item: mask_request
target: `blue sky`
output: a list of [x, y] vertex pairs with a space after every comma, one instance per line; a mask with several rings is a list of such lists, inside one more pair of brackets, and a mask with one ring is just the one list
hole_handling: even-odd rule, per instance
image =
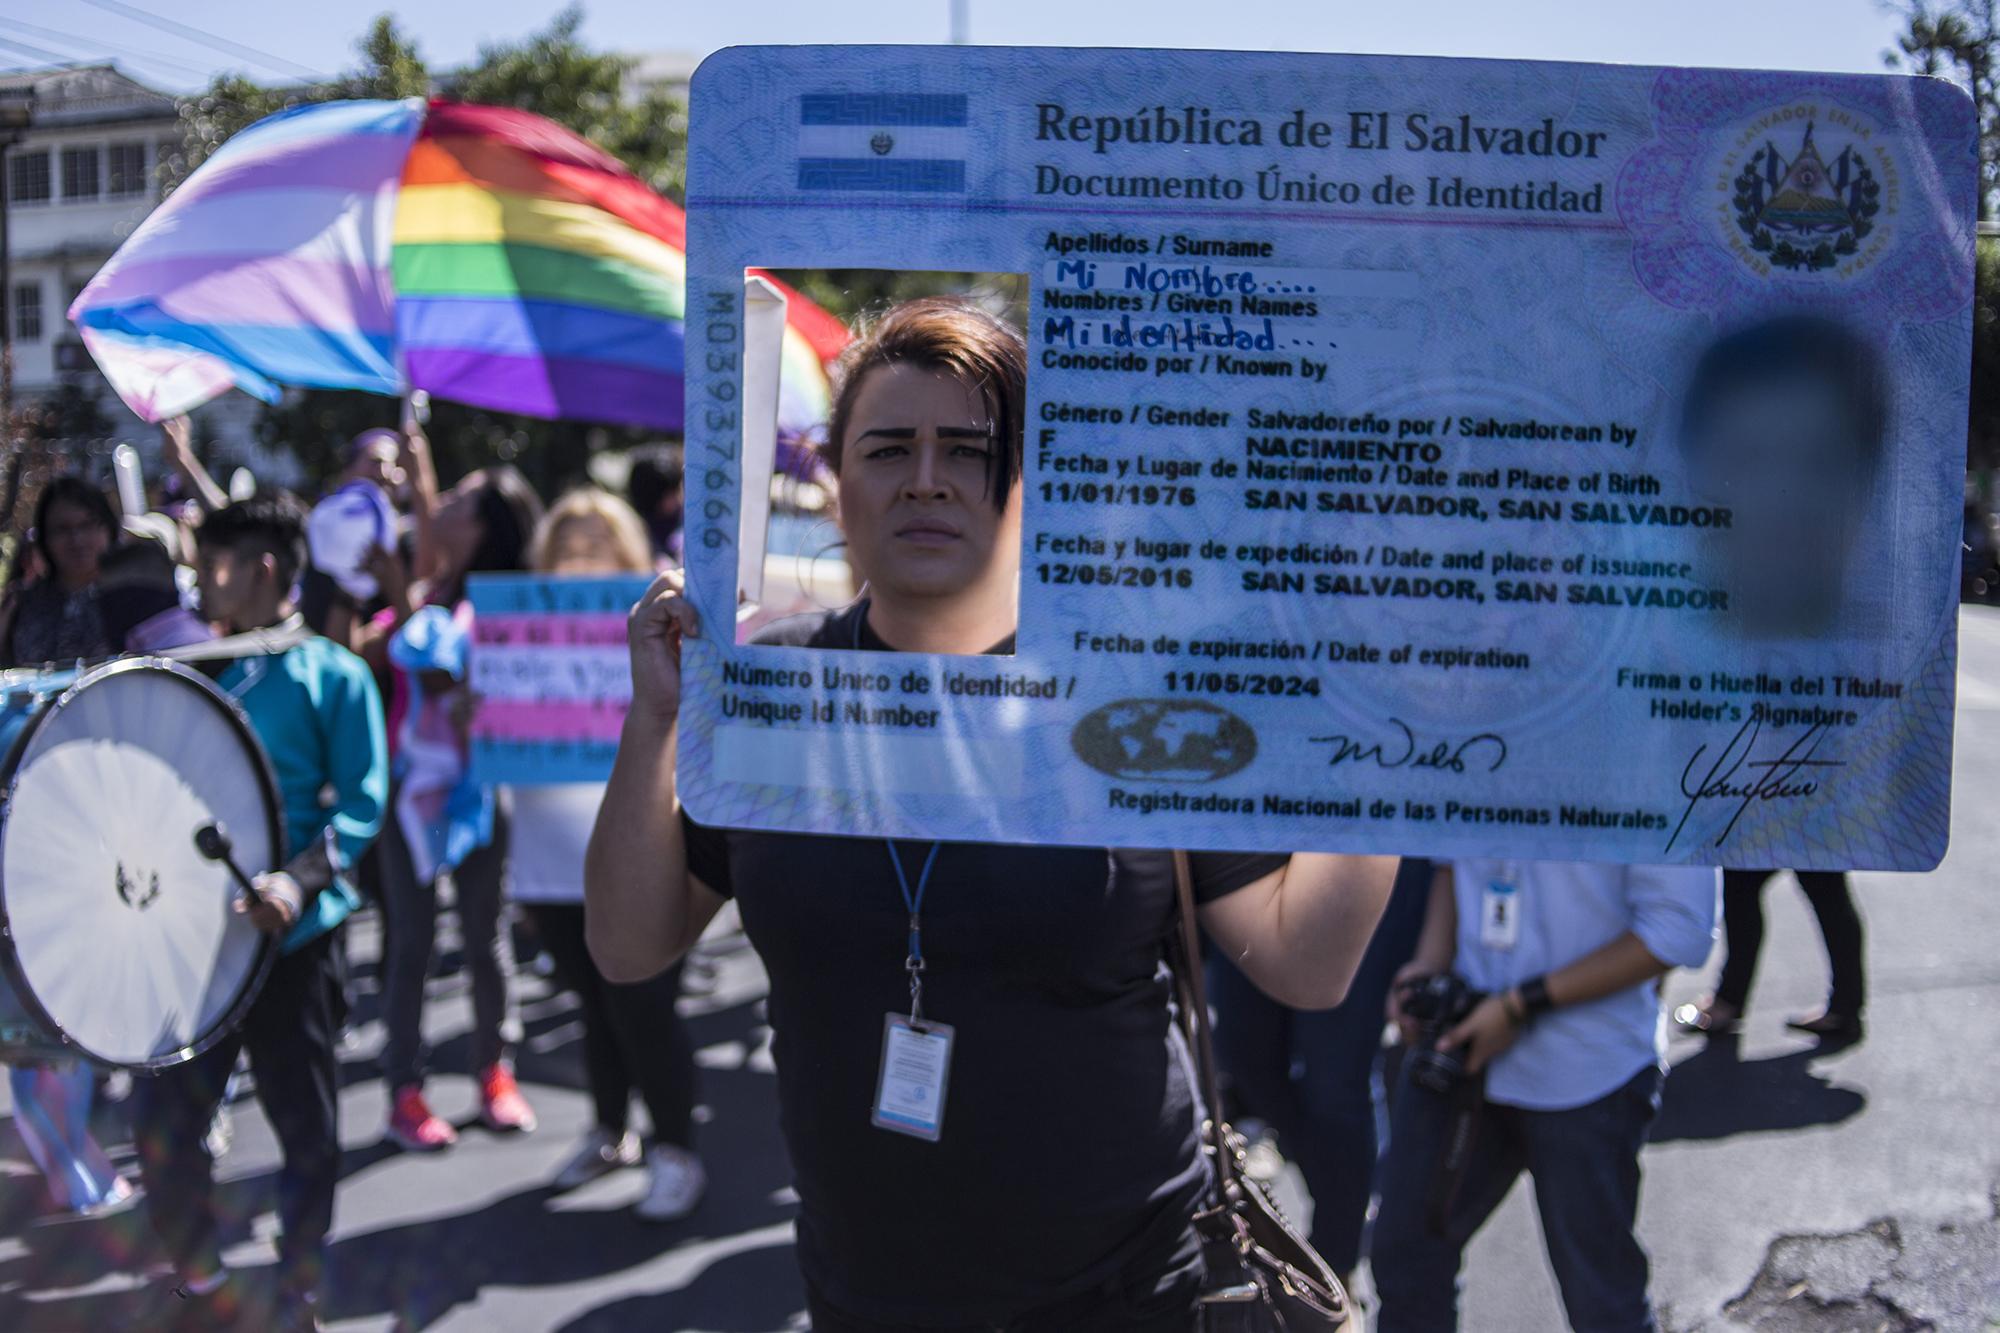
[[[1897, 25], [1877, 0], [1316, 0], [969, 0], [973, 41], [1000, 44], [1163, 46], [1373, 52], [1861, 71], [1877, 71]], [[375, 13], [392, 10], [434, 64], [450, 65], [472, 57], [481, 42], [517, 36], [544, 24], [560, 5], [554, 0], [409, 0], [393, 5], [237, 0], [7, 0], [0, 8], [0, 68], [46, 63], [50, 54], [76, 59], [111, 59], [160, 87], [192, 89], [218, 70], [239, 69], [270, 80], [304, 69], [331, 72], [351, 64], [353, 42]], [[586, 35], [594, 44], [632, 51], [672, 50], [702, 53], [731, 44], [787, 42], [922, 42], [947, 40], [949, 0], [724, 0], [586, 0]], [[197, 29], [220, 41], [164, 31], [122, 10], [135, 9]]]

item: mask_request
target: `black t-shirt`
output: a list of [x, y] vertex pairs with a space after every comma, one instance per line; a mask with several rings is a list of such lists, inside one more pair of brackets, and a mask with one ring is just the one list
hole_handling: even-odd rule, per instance
[[[835, 1305], [864, 1318], [913, 1323], [998, 1321], [1111, 1283], [1151, 1281], [1176, 1261], [1204, 1180], [1191, 1061], [1171, 1015], [1164, 945], [1176, 924], [1171, 855], [1153, 851], [946, 842], [939, 851], [922, 907], [925, 1015], [956, 1029], [940, 1142], [926, 1142], [871, 1125], [886, 1014], [908, 1013], [907, 917], [885, 840], [717, 829], [686, 821], [689, 869], [706, 886], [737, 899], [745, 929], [768, 968], [781, 1117], [800, 1196], [798, 1255], [805, 1276]], [[822, 648], [884, 648], [857, 610], [774, 625], [760, 640]], [[1197, 899], [1208, 902], [1273, 872], [1284, 856], [1198, 853], [1193, 860]], [[929, 845], [902, 842], [895, 845], [914, 890]]]

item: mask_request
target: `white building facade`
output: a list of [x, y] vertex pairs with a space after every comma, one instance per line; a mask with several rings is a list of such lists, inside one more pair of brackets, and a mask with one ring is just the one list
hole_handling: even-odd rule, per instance
[[[108, 440], [132, 440], [150, 455], [158, 432], [125, 409], [91, 361], [66, 314], [70, 302], [161, 199], [161, 163], [180, 152], [181, 132], [176, 97], [144, 85], [106, 64], [0, 75], [0, 89], [34, 88], [32, 120], [24, 137], [5, 154], [8, 245], [11, 263], [3, 310], [13, 335], [15, 394], [23, 405], [53, 394], [67, 381], [94, 398], [113, 424]], [[258, 403], [233, 392], [197, 415], [230, 458], [259, 462], [253, 442]]]

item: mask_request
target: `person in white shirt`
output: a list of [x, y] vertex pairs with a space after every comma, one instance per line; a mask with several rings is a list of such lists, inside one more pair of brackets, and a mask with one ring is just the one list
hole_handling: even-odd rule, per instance
[[[1412, 1047], [1393, 1115], [1372, 1247], [1372, 1269], [1380, 1300], [1377, 1333], [1456, 1329], [1463, 1249], [1525, 1170], [1533, 1176], [1546, 1245], [1571, 1325], [1589, 1333], [1651, 1333], [1657, 1327], [1647, 1290], [1649, 1264], [1633, 1230], [1640, 1183], [1639, 1152], [1658, 1107], [1665, 1069], [1665, 1020], [1658, 981], [1671, 968], [1704, 964], [1716, 933], [1718, 874], [1714, 869], [1481, 859], [1439, 864], [1419, 949], [1391, 992], [1390, 1015]], [[1455, 974], [1476, 997], [1425, 1052], [1422, 1048], [1425, 980]]]

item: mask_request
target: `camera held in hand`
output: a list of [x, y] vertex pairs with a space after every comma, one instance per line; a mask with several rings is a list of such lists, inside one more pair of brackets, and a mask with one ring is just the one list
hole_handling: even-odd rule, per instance
[[1486, 995], [1474, 989], [1454, 973], [1442, 973], [1406, 981], [1399, 990], [1401, 1010], [1418, 1024], [1419, 1038], [1405, 1059], [1410, 1078], [1418, 1086], [1440, 1095], [1452, 1095], [1467, 1075], [1462, 1052], [1437, 1050], [1436, 1043], [1463, 1020]]

